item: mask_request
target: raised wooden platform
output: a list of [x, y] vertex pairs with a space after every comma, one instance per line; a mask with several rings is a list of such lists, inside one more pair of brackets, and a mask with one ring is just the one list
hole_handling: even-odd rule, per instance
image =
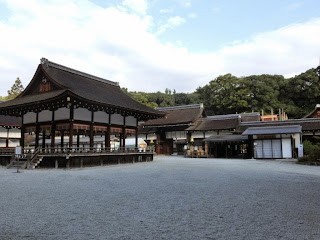
[[[144, 162], [153, 161], [153, 152], [143, 152], [136, 149], [134, 150], [126, 149], [128, 150], [122, 149], [115, 150], [109, 149], [82, 149], [84, 148], [73, 149], [67, 148], [69, 149], [24, 149], [21, 156], [16, 156], [15, 161], [19, 161], [19, 158], [28, 161], [21, 167], [30, 169], [37, 168], [79, 168], [93, 166], [102, 166], [107, 165], [129, 163]], [[10, 164], [13, 164], [13, 159], [12, 154], [4, 154], [0, 155], [0, 164], [4, 166], [10, 166]]]

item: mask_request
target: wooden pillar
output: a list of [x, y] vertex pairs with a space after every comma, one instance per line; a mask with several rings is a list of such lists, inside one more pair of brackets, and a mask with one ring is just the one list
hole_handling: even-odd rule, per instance
[[7, 129], [6, 140], [6, 148], [10, 147], [9, 146], [9, 128]]
[[136, 122], [135, 137], [135, 148], [138, 148], [138, 119], [137, 117]]
[[77, 133], [77, 148], [81, 147], [80, 146], [80, 135], [78, 131]]
[[110, 124], [107, 128], [107, 131], [105, 133], [105, 147], [108, 148], [110, 147]]
[[21, 132], [20, 145], [23, 149], [24, 148], [25, 136], [25, 128], [23, 124], [23, 113], [21, 116], [22, 121], [21, 124], [22, 128], [21, 126]]
[[73, 146], [73, 126], [74, 112], [74, 108], [72, 104], [70, 107], [70, 116], [69, 131], [69, 146], [72, 150]]
[[44, 129], [42, 132], [42, 149], [45, 149], [45, 136], [46, 132]]
[[135, 148], [138, 148], [138, 128], [136, 128], [135, 131]]
[[90, 148], [93, 148], [94, 144], [94, 133], [93, 129], [94, 117], [94, 113], [95, 112], [91, 111], [91, 116], [90, 131], [89, 135], [90, 141]]
[[56, 125], [54, 121], [55, 115], [55, 110], [52, 110], [52, 114], [51, 127], [51, 147], [52, 151], [54, 151], [55, 145], [55, 137]]
[[111, 126], [110, 128], [111, 122], [111, 113], [109, 113], [109, 114], [108, 118], [109, 116], [108, 123], [109, 123], [107, 127], [107, 131], [105, 141], [106, 139], [105, 146], [110, 148], [111, 146], [110, 140]]
[[55, 147], [55, 135], [56, 127], [55, 123], [52, 123], [51, 128], [51, 148], [54, 149]]
[[126, 116], [122, 116], [124, 117], [124, 126], [122, 131], [123, 139], [123, 147], [125, 150], [126, 144], [125, 142], [126, 138]]
[[69, 127], [69, 148], [71, 148], [72, 150], [73, 146], [73, 122], [70, 122]]
[[38, 122], [38, 111], [36, 114], [36, 133], [35, 144], [35, 148], [38, 148], [39, 146], [39, 132], [40, 130]]
[[61, 133], [61, 149], [65, 148], [64, 147], [64, 131], [63, 130], [59, 133]]

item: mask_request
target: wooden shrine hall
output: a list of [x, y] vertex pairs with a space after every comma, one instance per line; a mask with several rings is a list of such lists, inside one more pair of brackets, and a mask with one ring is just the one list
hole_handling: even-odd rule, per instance
[[[120, 148], [125, 149], [127, 136], [135, 136], [137, 148], [138, 128], [138, 121], [153, 119], [163, 117], [164, 113], [157, 111], [139, 103], [131, 98], [122, 91], [118, 83], [114, 82], [82, 72], [51, 62], [43, 57], [31, 81], [26, 88], [19, 96], [12, 100], [0, 103], [0, 115], [6, 115], [18, 117], [22, 118], [21, 129], [21, 137], [20, 146], [26, 146], [25, 138], [29, 135], [35, 135], [34, 146], [35, 149], [50, 150], [51, 153], [59, 150], [54, 140], [59, 137], [59, 149], [67, 149], [72, 150], [79, 149], [79, 138], [82, 136], [89, 136], [90, 141], [89, 150], [95, 150], [94, 139], [95, 135], [104, 136], [105, 140], [104, 146], [99, 146], [99, 148], [111, 148], [110, 143], [110, 136], [117, 136], [120, 142]], [[50, 147], [46, 143], [46, 139], [50, 139]]]

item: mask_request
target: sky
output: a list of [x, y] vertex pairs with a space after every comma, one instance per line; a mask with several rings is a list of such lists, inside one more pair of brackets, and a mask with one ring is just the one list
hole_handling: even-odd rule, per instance
[[18, 76], [25, 87], [30, 82], [42, 57], [54, 62], [94, 75], [114, 81], [131, 91], [143, 91], [148, 92], [163, 91], [167, 88], [181, 92], [192, 92], [222, 74], [230, 73], [238, 77], [259, 74], [280, 74], [286, 77], [291, 77], [319, 65], [320, 49], [320, 4], [318, 0], [271, 0], [265, 1], [247, 0], [78, 0], [0, 0], [0, 95], [5, 96]]

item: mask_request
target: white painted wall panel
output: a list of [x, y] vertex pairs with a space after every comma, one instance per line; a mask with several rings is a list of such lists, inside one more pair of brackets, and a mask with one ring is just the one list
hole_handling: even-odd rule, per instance
[[12, 128], [14, 129], [9, 129], [9, 138], [21, 138], [21, 130], [16, 128]]
[[91, 121], [91, 111], [87, 110], [89, 109], [81, 108], [75, 108], [74, 111], [74, 120]]
[[70, 119], [70, 109], [66, 108], [60, 108], [55, 111], [55, 117], [54, 115], [55, 120], [63, 120]]
[[115, 124], [122, 125], [124, 124], [124, 117], [119, 114], [112, 114], [111, 117], [111, 124]]
[[282, 148], [283, 158], [292, 158], [292, 152], [291, 139], [282, 139]]
[[7, 132], [8, 130], [6, 128], [2, 127], [0, 127], [0, 137], [5, 138], [7, 138]]
[[0, 147], [6, 147], [6, 140], [2, 139], [0, 139]]
[[8, 141], [8, 147], [15, 147], [20, 145], [20, 141], [18, 140], [12, 140], [12, 139]]
[[52, 121], [52, 111], [48, 110], [44, 110], [38, 113], [39, 114], [38, 117], [38, 122], [43, 122]]
[[126, 116], [126, 126], [132, 126], [136, 127], [137, 125], [137, 119], [136, 118], [132, 116], [128, 116], [127, 118]]
[[105, 112], [101, 111], [98, 111], [94, 113], [94, 122], [103, 123], [109, 123], [109, 114]]
[[23, 118], [23, 123], [26, 124], [31, 123], [35, 123], [36, 121], [36, 113], [32, 112], [29, 112], [25, 114]]

